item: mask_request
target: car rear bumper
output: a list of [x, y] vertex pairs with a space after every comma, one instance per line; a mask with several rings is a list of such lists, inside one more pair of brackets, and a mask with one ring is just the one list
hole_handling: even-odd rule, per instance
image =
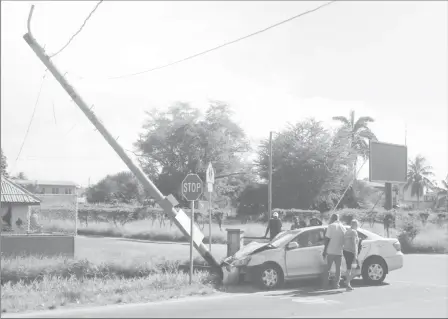
[[399, 252], [397, 252], [397, 254], [393, 256], [384, 258], [387, 264], [389, 272], [395, 270], [402, 268], [404, 263], [404, 257], [403, 253]]

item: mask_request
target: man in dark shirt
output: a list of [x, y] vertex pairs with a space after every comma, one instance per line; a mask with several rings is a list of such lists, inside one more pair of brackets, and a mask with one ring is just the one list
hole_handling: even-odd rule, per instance
[[278, 217], [278, 213], [274, 211], [273, 216], [270, 220], [269, 220], [267, 229], [264, 237], [267, 237], [268, 231], [270, 234], [270, 238], [271, 240], [281, 232], [282, 225], [281, 221]]

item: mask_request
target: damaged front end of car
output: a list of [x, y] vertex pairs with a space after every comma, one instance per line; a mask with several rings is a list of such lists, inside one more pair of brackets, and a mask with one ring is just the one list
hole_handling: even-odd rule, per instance
[[272, 248], [269, 244], [253, 242], [243, 248], [233, 255], [225, 258], [221, 264], [223, 271], [223, 284], [226, 285], [236, 284], [244, 282], [250, 281], [250, 272], [247, 270], [251, 267], [248, 266], [252, 259], [252, 256], [263, 251]]

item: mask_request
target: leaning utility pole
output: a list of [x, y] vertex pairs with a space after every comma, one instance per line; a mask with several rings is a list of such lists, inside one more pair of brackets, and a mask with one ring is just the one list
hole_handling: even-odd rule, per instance
[[269, 167], [268, 172], [269, 176], [268, 193], [268, 207], [269, 219], [273, 218], [272, 217], [272, 152], [272, 137], [273, 133], [271, 130], [269, 138]]
[[[37, 42], [33, 36], [30, 27], [30, 23], [35, 5], [33, 5], [29, 14], [28, 21], [28, 33], [23, 36], [23, 38], [64, 89], [105, 139], [132, 172], [142, 184], [144, 188], [150, 192], [150, 194], [174, 222], [184, 235], [188, 238], [190, 237], [188, 232], [176, 218], [177, 212], [174, 208], [178, 203], [172, 195], [165, 197], [153, 183], [144, 173], [140, 167], [132, 160], [91, 110], [83, 99], [73, 87], [68, 82], [51, 61], [49, 57], [41, 46]], [[213, 267], [217, 269], [222, 276], [222, 272], [220, 265], [207, 249], [204, 244], [195, 242], [194, 245], [203, 258]]]

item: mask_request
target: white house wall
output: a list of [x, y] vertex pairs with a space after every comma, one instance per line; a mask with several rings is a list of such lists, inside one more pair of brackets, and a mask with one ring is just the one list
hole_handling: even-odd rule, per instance
[[[28, 214], [29, 206], [25, 205], [21, 205], [15, 204], [17, 205], [12, 205], [11, 218], [11, 226], [14, 232], [23, 232], [27, 230], [28, 226]], [[1, 217], [2, 217], [8, 212], [8, 208], [5, 204], [5, 207], [1, 206]], [[23, 229], [19, 229], [16, 224], [16, 222], [19, 218], [23, 221], [22, 228]]]

